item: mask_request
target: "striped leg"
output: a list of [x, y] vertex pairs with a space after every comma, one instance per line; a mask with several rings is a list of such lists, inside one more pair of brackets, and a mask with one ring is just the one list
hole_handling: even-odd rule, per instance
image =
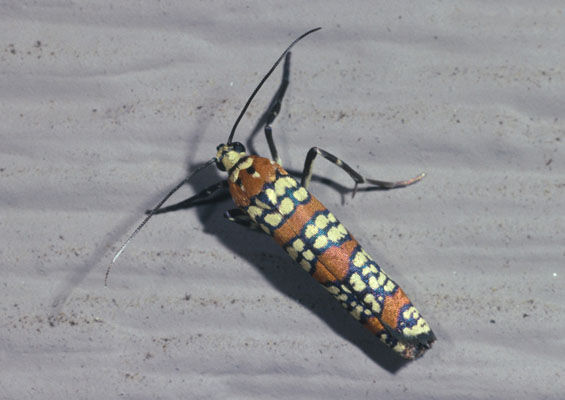
[[197, 194], [185, 200], [170, 206], [165, 207], [152, 210], [147, 210], [145, 214], [159, 214], [177, 210], [187, 208], [194, 205], [198, 201], [204, 200], [219, 190], [228, 187], [227, 179], [217, 183], [206, 188]]
[[366, 183], [388, 189], [397, 188], [407, 186], [419, 181], [426, 175], [423, 173], [408, 180], [392, 182], [376, 180], [365, 178], [355, 171], [350, 166], [333, 155], [317, 147], [312, 147], [309, 151], [306, 158], [301, 183], [303, 187], [308, 188], [312, 177], [313, 163], [317, 155], [321, 155], [326, 159], [341, 168], [350, 175], [355, 182], [355, 186], [353, 190], [353, 197], [355, 196], [359, 183]]
[[282, 81], [272, 101], [266, 114], [266, 124], [264, 130], [271, 154], [273, 160], [280, 165], [282, 165], [282, 163], [275, 145], [273, 138], [271, 125], [280, 112], [282, 101], [289, 83], [290, 63], [291, 53], [289, 52], [286, 56], [284, 61]]
[[224, 213], [224, 217], [228, 220], [239, 224], [254, 230], [261, 230], [258, 224], [253, 221], [242, 209], [236, 208], [237, 209], [226, 210]]

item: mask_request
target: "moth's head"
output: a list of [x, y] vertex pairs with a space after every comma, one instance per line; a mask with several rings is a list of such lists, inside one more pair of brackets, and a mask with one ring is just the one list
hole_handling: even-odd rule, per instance
[[222, 171], [228, 171], [238, 162], [240, 158], [246, 156], [246, 150], [243, 144], [238, 142], [234, 142], [229, 144], [221, 144], [217, 146], [216, 164], [218, 169]]

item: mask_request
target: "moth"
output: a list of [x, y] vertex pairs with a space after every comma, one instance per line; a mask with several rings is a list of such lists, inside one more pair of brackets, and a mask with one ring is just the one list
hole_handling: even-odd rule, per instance
[[[315, 158], [320, 155], [348, 173], [355, 182], [354, 196], [359, 184], [367, 184], [387, 189], [405, 187], [421, 180], [425, 174], [404, 181], [390, 182], [365, 178], [340, 159], [319, 147], [313, 147], [308, 151], [300, 182], [283, 168], [273, 138], [271, 125], [280, 111], [282, 100], [289, 82], [290, 49], [301, 39], [322, 28], [315, 28], [305, 33], [292, 42], [277, 60], [252, 93], [236, 120], [226, 143], [217, 146], [215, 156], [199, 167], [167, 194], [155, 208], [149, 211], [147, 216], [116, 254], [106, 273], [105, 283], [112, 265], [131, 241], [152, 216], [165, 210], [162, 206], [172, 194], [203, 169], [215, 164], [219, 170], [227, 172], [228, 178], [212, 185], [181, 203], [187, 206], [208, 198], [216, 191], [227, 188], [237, 208], [225, 212], [225, 217], [229, 220], [264, 232], [270, 236], [305, 270], [339, 301], [355, 318], [395, 352], [406, 359], [416, 359], [425, 353], [436, 339], [428, 324], [403, 291], [382, 269], [362, 247], [353, 236], [327, 208], [308, 191]], [[233, 140], [238, 125], [253, 99], [268, 78], [284, 58], [285, 64], [282, 83], [266, 114], [264, 130], [271, 154], [271, 158], [247, 154], [243, 144]]]

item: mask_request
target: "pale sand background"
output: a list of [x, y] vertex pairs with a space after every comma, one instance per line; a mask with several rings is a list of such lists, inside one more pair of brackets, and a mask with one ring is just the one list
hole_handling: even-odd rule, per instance
[[[389, 2], [248, 2], [248, 3], [171, 1], [3, 2], [0, 6], [1, 196], [0, 399], [175, 399], [224, 398], [247, 399], [563, 399], [565, 388], [564, 199], [565, 193], [565, 10], [561, 1]], [[338, 304], [266, 237], [223, 221], [222, 211], [233, 206], [227, 201], [156, 217], [129, 248], [111, 274], [109, 289], [103, 287], [104, 271], [113, 253], [150, 207], [192, 167], [214, 156], [216, 144], [223, 142], [248, 95], [280, 53], [296, 36], [317, 25], [325, 28], [297, 45], [293, 54], [291, 85], [274, 129], [285, 165], [298, 170], [309, 147], [318, 145], [338, 155], [370, 177], [398, 180], [426, 170], [428, 177], [418, 185], [403, 190], [360, 192], [353, 201], [345, 190], [353, 187], [346, 174], [323, 160], [316, 163], [316, 173], [334, 178], [341, 186], [313, 182], [312, 191], [341, 219], [386, 271], [401, 284], [439, 337], [433, 349], [417, 362], [404, 364], [354, 321]], [[243, 120], [236, 138], [245, 142], [280, 81], [278, 69]], [[219, 177], [212, 169], [174, 198], [179, 201]], [[262, 133], [254, 141], [257, 152], [268, 154]]]

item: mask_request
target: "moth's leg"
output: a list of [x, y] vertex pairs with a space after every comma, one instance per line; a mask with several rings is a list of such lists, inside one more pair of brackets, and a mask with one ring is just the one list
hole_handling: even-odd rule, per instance
[[271, 154], [273, 160], [280, 165], [282, 165], [282, 163], [274, 142], [273, 138], [271, 125], [280, 112], [282, 101], [289, 83], [290, 65], [291, 54], [290, 52], [286, 54], [283, 69], [283, 74], [281, 83], [272, 101], [266, 114], [266, 120], [264, 130], [267, 141]]
[[153, 215], [158, 214], [164, 213], [176, 210], [181, 209], [187, 208], [193, 205], [197, 202], [209, 198], [213, 194], [219, 190], [228, 187], [227, 179], [214, 184], [206, 188], [197, 194], [192, 196], [189, 198], [173, 205], [153, 210], [147, 210], [146, 214], [152, 213]]
[[419, 181], [426, 175], [423, 173], [411, 179], [401, 181], [391, 182], [365, 178], [340, 159], [324, 150], [317, 147], [312, 147], [309, 151], [305, 160], [305, 164], [302, 176], [301, 185], [306, 188], [308, 188], [312, 177], [313, 163], [317, 155], [321, 155], [326, 159], [339, 167], [349, 174], [355, 182], [355, 186], [353, 192], [353, 197], [355, 195], [359, 184], [366, 183], [388, 189], [398, 188], [410, 185]]
[[254, 230], [261, 230], [258, 224], [253, 221], [242, 209], [236, 208], [237, 209], [232, 209], [224, 212], [224, 217], [228, 220], [239, 224], [247, 227]]

